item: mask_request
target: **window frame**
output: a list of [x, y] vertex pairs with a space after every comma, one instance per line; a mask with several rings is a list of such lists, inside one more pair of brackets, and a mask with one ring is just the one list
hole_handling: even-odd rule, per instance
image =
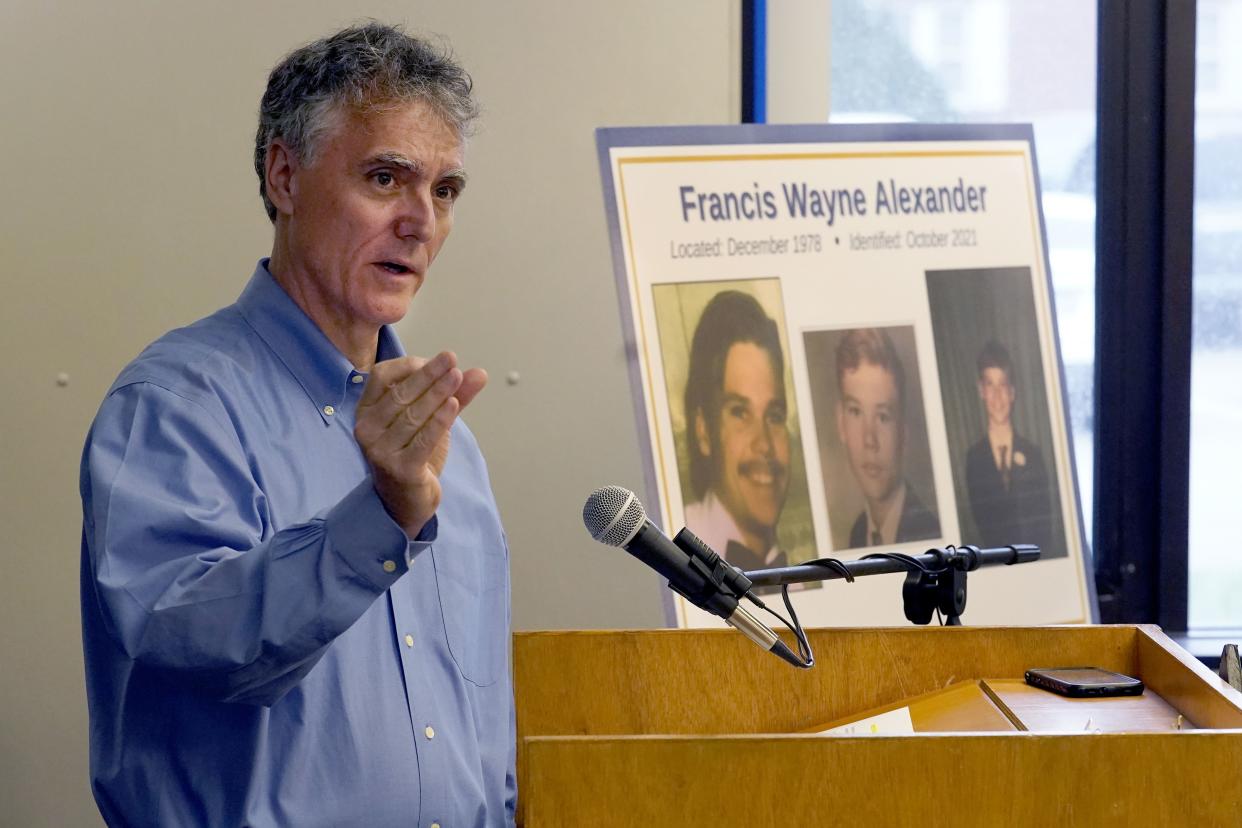
[[1125, 0], [1100, 0], [1098, 9], [1096, 314], [1094, 551], [1101, 620], [1116, 623], [1154, 623], [1182, 637], [1187, 629], [1190, 412], [1190, 380], [1192, 337], [1192, 237], [1194, 197], [1194, 96], [1196, 0], [1132, 3]]

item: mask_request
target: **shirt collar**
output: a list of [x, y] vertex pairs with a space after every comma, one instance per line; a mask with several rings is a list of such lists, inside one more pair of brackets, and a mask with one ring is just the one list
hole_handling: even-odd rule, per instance
[[[350, 362], [272, 277], [267, 267], [269, 260], [265, 258], [259, 262], [252, 277], [237, 302], [240, 313], [298, 381], [325, 422], [331, 422], [331, 416], [324, 407], [338, 408], [345, 398], [352, 376], [359, 373]], [[404, 351], [394, 331], [387, 325], [380, 328], [377, 352], [377, 362], [404, 356]]]
[[[708, 518], [703, 522], [703, 528], [707, 535], [698, 535], [698, 530], [692, 530], [714, 551], [722, 555], [729, 542], [742, 543], [742, 534], [734, 518], [713, 490], [709, 490], [702, 501], [704, 515]], [[779, 547], [775, 543], [765, 552], [750, 550], [763, 558], [766, 564], [771, 564], [779, 555]]]

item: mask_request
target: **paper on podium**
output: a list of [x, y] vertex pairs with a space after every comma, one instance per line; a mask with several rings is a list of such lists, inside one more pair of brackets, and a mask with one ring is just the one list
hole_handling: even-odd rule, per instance
[[911, 734], [915, 731], [908, 705], [846, 724], [817, 732], [821, 735], [841, 736], [856, 735], [870, 736], [875, 735], [888, 735]]

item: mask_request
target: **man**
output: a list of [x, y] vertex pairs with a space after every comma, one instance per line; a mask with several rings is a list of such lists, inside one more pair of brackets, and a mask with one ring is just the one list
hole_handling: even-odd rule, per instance
[[703, 312], [693, 336], [685, 397], [690, 463], [690, 489], [696, 501], [686, 507], [686, 526], [732, 564], [746, 570], [786, 565], [786, 556], [777, 547], [776, 526], [787, 494], [790, 451], [784, 381], [784, 364], [777, 326], [751, 295], [729, 289], [714, 296]]
[[984, 345], [977, 359], [979, 397], [983, 404], [987, 422], [987, 434], [969, 449], [966, 461], [966, 483], [971, 512], [980, 536], [970, 541], [986, 548], [1021, 543], [1035, 543], [1048, 553], [1053, 534], [1049, 481], [1039, 448], [1016, 432], [1012, 420], [1016, 395], [1010, 354], [999, 342], [989, 341]]
[[864, 498], [865, 506], [851, 527], [849, 548], [895, 544], [938, 537], [941, 532], [937, 516], [927, 508], [904, 477], [903, 456], [907, 435], [905, 373], [900, 359], [888, 334], [881, 328], [851, 330], [839, 341], [836, 351], [836, 366], [839, 397], [836, 412], [837, 435], [845, 450], [850, 469]]
[[261, 106], [254, 160], [262, 197], [274, 227], [274, 245], [235, 304], [158, 340], [125, 368], [106, 396], [86, 441], [80, 482], [84, 506], [82, 601], [94, 794], [106, 821], [119, 825], [491, 825], [512, 820], [515, 795], [513, 700], [508, 668], [508, 552], [478, 445], [458, 416], [487, 382], [481, 369], [460, 370], [448, 351], [429, 359], [405, 356], [391, 326], [404, 316], [452, 226], [454, 202], [464, 185], [463, 142], [475, 113], [469, 76], [445, 55], [394, 28], [371, 23], [297, 49], [273, 70]]

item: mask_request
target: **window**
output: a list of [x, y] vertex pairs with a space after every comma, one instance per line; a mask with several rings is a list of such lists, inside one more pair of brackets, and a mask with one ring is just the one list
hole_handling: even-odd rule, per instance
[[833, 0], [831, 15], [831, 121], [1031, 122], [1034, 126], [1050, 258], [1086, 534], [1091, 537], [1095, 271], [1095, 224], [1096, 4], [1065, 0], [1032, 3], [1021, 0]]
[[1239, 506], [1239, 475], [1242, 470], [1242, 301], [1242, 53], [1222, 47], [1242, 31], [1242, 0], [1200, 0], [1196, 50], [1195, 189], [1193, 240], [1194, 269], [1189, 538], [1189, 625], [1196, 633], [1242, 625], [1237, 597], [1242, 590], [1242, 557], [1235, 516]]

